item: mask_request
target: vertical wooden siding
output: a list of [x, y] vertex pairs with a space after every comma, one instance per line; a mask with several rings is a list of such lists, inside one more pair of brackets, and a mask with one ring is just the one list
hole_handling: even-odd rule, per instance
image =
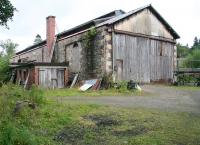
[[151, 81], [168, 80], [173, 78], [173, 54], [174, 44], [171, 43], [148, 39], [149, 38], [136, 37], [123, 34], [115, 34], [113, 40], [114, 38], [114, 45], [113, 43], [115, 65], [116, 64], [116, 60], [119, 59], [123, 60], [123, 80], [129, 80], [131, 79], [138, 82], [143, 82], [148, 83]]
[[126, 31], [135, 33], [139, 33], [149, 35], [159, 36], [167, 38], [173, 39], [173, 37], [170, 33], [160, 21], [149, 9], [146, 9], [142, 11], [135, 15], [133, 15], [125, 19], [118, 22], [114, 25], [114, 29]]
[[65, 84], [65, 76], [64, 72], [66, 68], [62, 68], [56, 67], [58, 68], [52, 68], [43, 67], [39, 68], [39, 84], [41, 87], [48, 88], [64, 88]]

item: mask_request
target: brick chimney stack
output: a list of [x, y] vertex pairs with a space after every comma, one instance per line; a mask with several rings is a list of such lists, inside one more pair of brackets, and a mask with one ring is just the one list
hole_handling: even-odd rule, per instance
[[55, 16], [48, 16], [46, 19], [46, 30], [47, 28], [46, 32], [46, 36], [47, 46], [49, 54], [49, 56], [53, 45], [53, 44], [55, 36]]

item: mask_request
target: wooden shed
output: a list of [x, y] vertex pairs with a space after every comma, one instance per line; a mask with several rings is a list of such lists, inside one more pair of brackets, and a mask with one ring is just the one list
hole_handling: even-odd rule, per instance
[[51, 89], [58, 88], [64, 88], [66, 85], [68, 81], [68, 71], [67, 64], [62, 63], [64, 64], [44, 63], [35, 63], [33, 62], [29, 63], [25, 62], [27, 63], [12, 63], [11, 67], [13, 68], [13, 72], [14, 74], [13, 78], [13, 82], [24, 86], [24, 88], [28, 88], [32, 86], [33, 84], [38, 85], [43, 88], [47, 88]]

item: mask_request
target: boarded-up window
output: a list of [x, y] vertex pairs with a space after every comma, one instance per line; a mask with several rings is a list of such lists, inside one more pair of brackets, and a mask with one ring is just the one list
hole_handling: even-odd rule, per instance
[[78, 72], [80, 71], [81, 57], [81, 47], [79, 44], [77, 47], [73, 47], [73, 45], [68, 45], [66, 48], [66, 61], [69, 61], [69, 67], [71, 72]]

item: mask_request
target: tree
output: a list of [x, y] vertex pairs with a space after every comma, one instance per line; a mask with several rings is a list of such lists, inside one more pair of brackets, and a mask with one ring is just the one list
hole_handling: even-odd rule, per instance
[[5, 56], [12, 57], [10, 56], [14, 55], [16, 48], [18, 45], [19, 44], [14, 43], [9, 39], [5, 40], [7, 41], [1, 41], [0, 44], [0, 49], [1, 47], [0, 51], [1, 50], [0, 54], [2, 54], [0, 56]]
[[180, 58], [186, 57], [189, 53], [189, 48], [186, 44], [186, 46], [184, 46], [179, 43], [177, 45], [177, 57]]
[[0, 24], [1, 26], [5, 26], [7, 29], [8, 27], [7, 23], [10, 19], [12, 22], [13, 15], [14, 17], [14, 12], [18, 10], [11, 4], [10, 0], [0, 0]]
[[200, 49], [200, 40], [196, 37], [194, 38], [193, 47], [192, 45], [191, 50], [198, 49]]
[[9, 77], [11, 73], [10, 70], [9, 66], [9, 62], [10, 58], [14, 55], [16, 48], [19, 45], [15, 43], [14, 43], [9, 39], [5, 41], [1, 41], [0, 44], [0, 82], [5, 82], [9, 80]]
[[36, 44], [42, 41], [42, 39], [40, 35], [38, 34], [37, 33], [35, 40], [34, 39], [34, 44]]
[[197, 46], [199, 43], [197, 36], [196, 38], [195, 36], [193, 46]]

